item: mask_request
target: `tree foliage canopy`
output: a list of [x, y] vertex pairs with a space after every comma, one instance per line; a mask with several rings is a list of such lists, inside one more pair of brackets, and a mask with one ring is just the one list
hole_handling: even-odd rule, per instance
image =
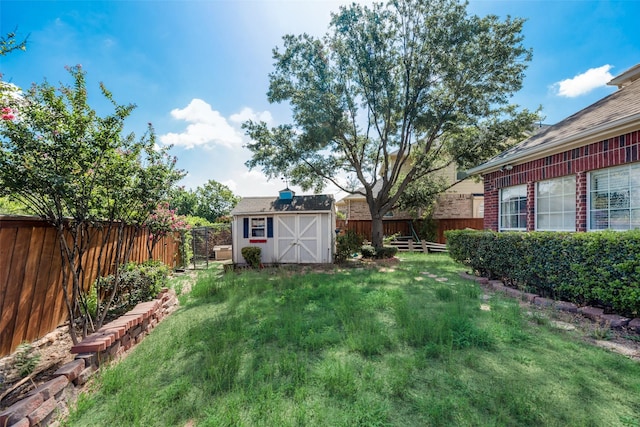
[[73, 85], [56, 88], [46, 82], [23, 92], [17, 92], [6, 86], [0, 97], [3, 110], [12, 111], [11, 115], [3, 119], [0, 128], [0, 192], [22, 202], [37, 214], [57, 224], [71, 216], [76, 222], [112, 219], [140, 225], [163, 198], [172, 184], [184, 174], [175, 169], [175, 159], [168, 155], [167, 149], [157, 150], [155, 146], [155, 135], [151, 124], [143, 136], [137, 139], [133, 133], [123, 135], [124, 121], [135, 108], [133, 104], [119, 105], [114, 101], [111, 93], [101, 84], [102, 95], [113, 104], [114, 112], [101, 118], [88, 104], [84, 71], [79, 67], [70, 67]]
[[[242, 126], [253, 141], [247, 145], [253, 155], [247, 166], [261, 168], [271, 178], [286, 174], [293, 184], [318, 191], [328, 182], [347, 192], [366, 196], [374, 223], [398, 203], [402, 194], [412, 185], [453, 163], [463, 168], [471, 167], [496, 154], [521, 137], [538, 116], [509, 104], [509, 98], [521, 88], [527, 63], [531, 58], [531, 51], [523, 46], [522, 19], [469, 16], [465, 4], [454, 0], [390, 0], [387, 5], [375, 4], [370, 8], [355, 4], [342, 8], [332, 16], [329, 32], [320, 39], [304, 34], [283, 36], [283, 47], [274, 49], [275, 69], [270, 75], [269, 102], [289, 102], [294, 122], [270, 128], [263, 122], [246, 121]], [[357, 189], [349, 189], [347, 177], [355, 178], [360, 185]], [[382, 241], [374, 233], [374, 244]]]
[[228, 187], [214, 180], [209, 180], [203, 185], [196, 188], [196, 190], [187, 190], [183, 188], [177, 188], [172, 190], [170, 198], [170, 205], [175, 209], [178, 214], [198, 217], [203, 218], [212, 223], [218, 222], [221, 217], [227, 216], [239, 201], [239, 197], [234, 194]]
[[[62, 287], [71, 324], [79, 318], [84, 336], [91, 321], [88, 306], [88, 291], [91, 285], [85, 283], [83, 257], [90, 246], [90, 227], [102, 228], [104, 232], [97, 264], [97, 275], [111, 269], [111, 259], [105, 254], [110, 233], [117, 233], [114, 258], [117, 281], [119, 262], [128, 259], [136, 233], [125, 233], [125, 224], [139, 230], [150, 214], [165, 197], [168, 190], [183, 174], [175, 168], [175, 158], [170, 157], [166, 149], [156, 150], [154, 129], [150, 125], [142, 137], [124, 133], [124, 122], [136, 106], [117, 104], [108, 90], [101, 84], [102, 95], [113, 105], [113, 112], [101, 117], [88, 103], [85, 75], [80, 66], [68, 68], [73, 83], [56, 88], [46, 82], [34, 85], [26, 92], [0, 81], [0, 195], [16, 200], [56, 227], [63, 268]], [[101, 306], [102, 293], [98, 291], [98, 306], [105, 308], [97, 317], [99, 327], [117, 290], [115, 285], [112, 293]], [[76, 342], [75, 328], [69, 328], [72, 339]]]

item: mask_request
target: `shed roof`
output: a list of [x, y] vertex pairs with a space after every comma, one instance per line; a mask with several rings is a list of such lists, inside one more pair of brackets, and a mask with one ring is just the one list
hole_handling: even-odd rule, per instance
[[555, 149], [567, 150], [579, 146], [605, 139], [637, 128], [640, 123], [640, 80], [638, 76], [639, 69], [637, 65], [612, 80], [609, 85], [622, 85], [620, 89], [561, 121], [543, 130], [502, 153], [483, 164], [467, 171], [471, 174], [490, 172], [510, 163], [528, 161], [548, 155]]
[[333, 210], [334, 200], [331, 195], [308, 195], [304, 196], [295, 196], [290, 200], [282, 200], [278, 197], [248, 197], [241, 199], [234, 209], [231, 212], [232, 215], [264, 214], [308, 212], [329, 212]]

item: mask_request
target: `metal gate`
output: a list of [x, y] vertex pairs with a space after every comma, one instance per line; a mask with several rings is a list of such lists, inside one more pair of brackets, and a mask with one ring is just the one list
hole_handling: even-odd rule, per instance
[[208, 227], [199, 227], [191, 229], [191, 238], [192, 260], [191, 260], [194, 269], [203, 268], [208, 268], [209, 266], [210, 249], [209, 244], [209, 237], [210, 231]]

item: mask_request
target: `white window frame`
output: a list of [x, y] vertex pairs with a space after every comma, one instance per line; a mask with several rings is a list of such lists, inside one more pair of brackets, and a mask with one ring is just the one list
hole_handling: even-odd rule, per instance
[[[576, 231], [576, 175], [569, 175], [567, 176], [536, 182], [535, 205], [535, 229], [542, 231]], [[548, 210], [545, 212], [540, 211], [540, 202], [542, 198], [540, 195], [540, 185], [553, 182], [560, 182], [560, 188], [563, 189], [562, 194], [552, 196], [555, 197], [561, 197], [563, 208], [560, 210]], [[561, 227], [541, 227], [539, 224], [539, 215], [543, 214], [561, 214], [563, 219]], [[564, 192], [565, 182], [570, 180], [573, 181], [573, 192]], [[564, 226], [566, 216], [573, 216], [573, 227], [567, 227]], [[571, 198], [571, 208], [565, 211], [564, 207], [568, 198]]]
[[[610, 230], [619, 231], [624, 231], [640, 228], [640, 221], [637, 221], [637, 225], [632, 228], [632, 216], [634, 212], [640, 216], [640, 194], [638, 182], [640, 182], [640, 163], [635, 163], [626, 165], [607, 168], [589, 172], [587, 183], [587, 231], [594, 231]], [[612, 172], [626, 172], [628, 178], [626, 187], [612, 188], [628, 192], [628, 206], [623, 208], [612, 208], [610, 194], [612, 189], [608, 180], [607, 196], [607, 209], [595, 209], [593, 197], [596, 191], [592, 189], [592, 182], [595, 175], [602, 175], [606, 173], [610, 176]], [[611, 227], [611, 211], [628, 212], [628, 216], [626, 222], [627, 227]], [[597, 211], [606, 212], [607, 228], [595, 228], [593, 222], [593, 214]], [[636, 172], [636, 186], [632, 181], [632, 172]], [[636, 197], [633, 197], [634, 189], [636, 189]]]
[[267, 238], [267, 217], [251, 217], [249, 227], [249, 238]]
[[[526, 183], [521, 185], [518, 185], [504, 188], [500, 190], [499, 195], [499, 231], [526, 231], [527, 226], [526, 221], [527, 223], [526, 214], [527, 187]], [[504, 210], [503, 194], [506, 190], [523, 190], [525, 205], [525, 210], [524, 212], [525, 216], [524, 225], [520, 227], [503, 227], [503, 208]], [[523, 198], [520, 195], [519, 198]], [[521, 213], [516, 214], [520, 215]]]

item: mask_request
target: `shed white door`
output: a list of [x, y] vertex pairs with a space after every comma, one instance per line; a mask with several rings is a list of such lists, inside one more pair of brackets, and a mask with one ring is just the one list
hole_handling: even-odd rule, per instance
[[284, 215], [280, 216], [276, 216], [276, 225], [275, 229], [277, 258], [279, 263], [317, 263], [321, 262], [320, 235], [320, 223], [318, 215]]

